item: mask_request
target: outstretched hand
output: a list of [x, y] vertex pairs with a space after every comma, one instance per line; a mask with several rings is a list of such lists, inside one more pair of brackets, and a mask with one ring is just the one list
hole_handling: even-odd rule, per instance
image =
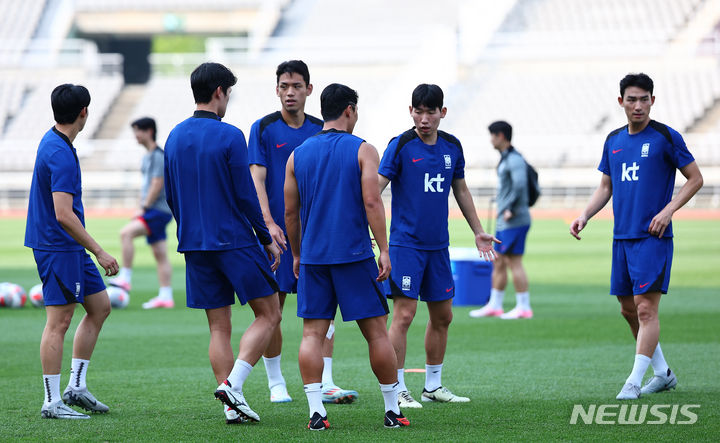
[[498, 244], [502, 242], [492, 235], [485, 232], [475, 235], [475, 241], [480, 257], [487, 261], [494, 261], [497, 256], [494, 250], [493, 246], [493, 242]]

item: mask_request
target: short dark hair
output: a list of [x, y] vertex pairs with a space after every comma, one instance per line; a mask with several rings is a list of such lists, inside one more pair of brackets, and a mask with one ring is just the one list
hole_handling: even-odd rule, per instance
[[235, 76], [228, 68], [221, 64], [208, 62], [200, 65], [191, 73], [191, 86], [194, 98], [196, 104], [205, 103], [209, 103], [212, 99], [212, 95], [219, 86], [225, 94], [229, 88], [236, 84], [237, 80]]
[[336, 120], [340, 117], [348, 105], [356, 105], [358, 101], [358, 95], [356, 91], [349, 87], [338, 83], [332, 83], [325, 88], [322, 93], [320, 98], [321, 104], [321, 113], [323, 118], [326, 122]]
[[136, 120], [131, 123], [131, 127], [136, 128], [142, 130], [152, 130], [152, 137], [155, 142], [156, 136], [157, 131], [155, 119], [148, 117], [143, 117]]
[[488, 126], [488, 129], [491, 134], [503, 134], [507, 141], [511, 141], [512, 137], [512, 126], [505, 121], [495, 121]]
[[286, 73], [291, 74], [295, 73], [302, 76], [306, 84], [306, 86], [310, 84], [310, 77], [309, 70], [306, 64], [301, 60], [289, 60], [291, 61], [286, 61], [278, 65], [276, 72], [277, 83], [279, 84], [279, 80], [281, 76]]
[[425, 106], [430, 109], [436, 109], [434, 108], [442, 109], [444, 96], [442, 89], [438, 86], [434, 84], [419, 84], [414, 90], [412, 94], [412, 108], [418, 108], [421, 106]]
[[75, 122], [79, 115], [82, 109], [89, 106], [91, 100], [89, 92], [84, 86], [69, 84], [61, 84], [54, 89], [51, 94], [51, 104], [55, 121], [60, 124], [71, 124]]
[[649, 92], [651, 95], [653, 94], [654, 84], [652, 79], [647, 75], [643, 73], [630, 73], [625, 76], [620, 82], [620, 96], [624, 98], [624, 93], [626, 88], [634, 86]]

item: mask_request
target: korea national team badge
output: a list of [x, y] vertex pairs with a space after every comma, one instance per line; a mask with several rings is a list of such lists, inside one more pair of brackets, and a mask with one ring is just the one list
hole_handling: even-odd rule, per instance
[[445, 169], [451, 169], [451, 156], [446, 154], [445, 156], [444, 154], [445, 165]]
[[406, 290], [404, 291], [410, 290], [411, 286], [411, 277], [409, 276], [403, 276], [402, 279], [402, 290]]
[[649, 149], [650, 143], [645, 143], [642, 145], [641, 156], [642, 157], [648, 157], [649, 153]]

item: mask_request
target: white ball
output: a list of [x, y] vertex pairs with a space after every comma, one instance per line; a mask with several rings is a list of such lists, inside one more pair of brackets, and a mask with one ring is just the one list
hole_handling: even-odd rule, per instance
[[20, 286], [16, 284], [8, 282], [0, 283], [0, 307], [20, 308], [25, 305], [27, 298], [25, 290]]
[[43, 294], [42, 290], [43, 286], [42, 284], [38, 284], [33, 286], [28, 293], [28, 298], [30, 302], [33, 306], [37, 308], [44, 307], [44, 301]]
[[128, 306], [130, 299], [128, 292], [123, 289], [119, 287], [113, 286], [107, 286], [107, 292], [112, 308], [124, 308]]

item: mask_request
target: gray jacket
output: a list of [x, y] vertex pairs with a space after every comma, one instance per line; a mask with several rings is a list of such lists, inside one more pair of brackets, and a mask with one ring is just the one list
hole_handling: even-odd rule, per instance
[[[497, 167], [498, 177], [497, 209], [498, 213], [497, 218], [497, 231], [524, 226], [529, 226], [531, 222], [528, 201], [528, 197], [527, 168], [526, 163], [522, 156], [512, 146], [501, 154], [501, 159]], [[509, 221], [504, 221], [503, 212], [509, 208], [513, 215]]]

